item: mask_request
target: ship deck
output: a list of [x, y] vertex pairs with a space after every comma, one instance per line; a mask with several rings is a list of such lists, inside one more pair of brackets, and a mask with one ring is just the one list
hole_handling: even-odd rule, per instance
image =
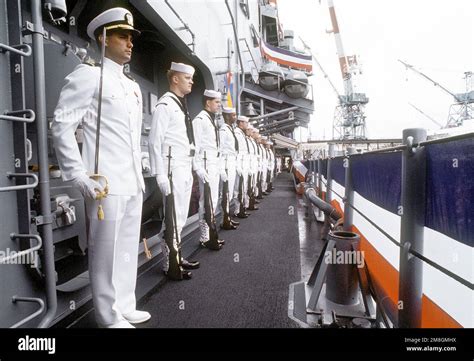
[[[191, 243], [196, 245], [194, 252], [188, 259], [200, 261], [202, 267], [192, 271], [193, 279], [179, 282], [165, 280], [157, 267], [153, 269], [156, 285], [138, 300], [139, 309], [149, 311], [153, 319], [137, 327], [144, 328], [285, 328], [299, 327], [288, 316], [289, 285], [302, 279], [306, 280], [309, 276], [323, 244], [316, 237], [318, 225], [305, 217], [305, 209], [301, 198], [295, 194], [292, 176], [288, 173], [282, 173], [275, 179], [273, 192], [261, 201], [259, 210], [253, 211], [248, 219], [239, 219], [240, 225], [237, 230], [219, 231], [220, 238], [226, 240], [224, 247], [218, 252], [196, 247], [198, 243], [198, 229], [193, 233]], [[96, 327], [92, 312], [88, 312], [85, 316], [75, 321], [73, 327]], [[141, 282], [153, 280], [153, 276], [149, 275], [138, 279], [137, 293]]]

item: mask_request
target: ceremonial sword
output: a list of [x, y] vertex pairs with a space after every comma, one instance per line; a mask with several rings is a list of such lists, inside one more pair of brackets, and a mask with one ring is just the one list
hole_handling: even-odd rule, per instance
[[97, 215], [99, 220], [104, 220], [104, 214], [101, 202], [101, 200], [107, 196], [108, 192], [108, 180], [104, 175], [100, 175], [98, 170], [99, 162], [100, 131], [101, 123], [102, 104], [103, 84], [103, 79], [104, 65], [106, 42], [106, 29], [105, 25], [102, 32], [101, 55], [100, 77], [99, 86], [98, 102], [97, 119], [96, 134], [95, 155], [95, 159], [94, 174], [90, 176], [90, 178], [100, 183], [101, 179], [105, 184], [103, 192], [97, 192], [96, 198], [99, 202], [98, 211]]

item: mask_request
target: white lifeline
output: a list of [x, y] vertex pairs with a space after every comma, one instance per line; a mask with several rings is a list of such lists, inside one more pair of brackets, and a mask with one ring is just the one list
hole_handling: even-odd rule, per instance
[[[210, 115], [203, 109], [193, 120], [194, 137], [196, 144], [196, 162], [198, 167], [206, 170], [208, 174], [214, 213], [217, 209], [218, 205], [218, 197], [220, 174], [221, 169], [220, 165], [219, 146], [218, 148], [219, 137], [218, 130], [217, 133], [214, 125], [217, 120], [212, 120]], [[204, 185], [201, 179], [199, 181], [200, 194], [199, 205], [199, 219], [204, 220]], [[207, 159], [204, 165], [204, 155]]]
[[[179, 238], [187, 219], [193, 183], [193, 178], [192, 171], [194, 158], [191, 153], [195, 146], [190, 144], [187, 132], [184, 113], [176, 101], [180, 102], [177, 96], [171, 92], [167, 92], [160, 98], [154, 111], [149, 138], [150, 166], [152, 175], [164, 175], [168, 176], [168, 153], [171, 146], [171, 165], [170, 169], [172, 173], [174, 199], [175, 203], [177, 229]], [[162, 237], [165, 228], [164, 222], [160, 233]], [[165, 265], [163, 270], [167, 271], [167, 265]]]
[[[106, 218], [102, 221], [97, 220], [97, 201], [86, 199], [86, 208], [89, 227], [88, 237], [89, 247], [89, 271], [97, 322], [102, 326], [110, 326], [123, 320], [122, 316], [134, 312], [136, 307], [135, 291], [140, 224], [141, 220], [142, 192], [145, 187], [141, 169], [141, 158], [140, 143], [142, 116], [142, 96], [138, 84], [124, 75], [122, 66], [106, 58], [104, 63], [99, 170], [99, 174], [106, 176], [109, 182], [109, 195], [101, 201]], [[84, 174], [93, 174], [94, 168], [98, 97], [100, 68], [82, 64], [66, 77], [66, 83], [62, 90], [51, 128], [58, 160], [64, 181], [70, 180]], [[82, 159], [76, 142], [75, 130], [81, 122], [84, 131]]]
[[238, 153], [236, 147], [236, 137], [234, 134], [234, 130], [231, 126], [227, 124], [223, 124], [220, 128], [219, 133], [220, 139], [221, 161], [221, 172], [227, 170], [228, 181], [229, 191], [229, 200], [231, 200], [233, 196], [234, 192], [234, 188], [236, 183], [236, 176], [242, 174], [241, 166], [238, 164], [237, 159]]
[[[238, 169], [242, 171], [243, 181], [243, 187], [244, 207], [245, 205], [245, 200], [247, 197], [247, 180], [249, 172], [249, 156], [250, 145], [243, 130], [237, 127], [235, 130], [235, 134], [237, 138], [239, 147], [239, 151], [237, 157]], [[238, 197], [239, 193], [240, 180], [237, 177], [236, 182], [234, 189], [234, 198], [236, 206], [235, 211], [237, 213], [239, 212], [240, 202]]]

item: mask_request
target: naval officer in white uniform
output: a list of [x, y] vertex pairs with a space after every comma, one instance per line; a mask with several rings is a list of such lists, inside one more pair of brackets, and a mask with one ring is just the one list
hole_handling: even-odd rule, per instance
[[[97, 323], [102, 327], [113, 328], [134, 328], [131, 324], [145, 322], [150, 318], [150, 313], [136, 310], [135, 288], [136, 284], [138, 251], [144, 183], [142, 175], [140, 141], [142, 118], [142, 95], [138, 84], [123, 73], [123, 65], [131, 60], [133, 35], [139, 33], [133, 26], [133, 15], [125, 8], [113, 8], [102, 13], [92, 20], [87, 28], [88, 35], [106, 46], [103, 68], [103, 83], [100, 137], [99, 174], [107, 177], [109, 185], [108, 196], [101, 201], [104, 213], [104, 220], [98, 220], [97, 191], [103, 191], [103, 186], [90, 178], [95, 168], [95, 149], [99, 95], [100, 68], [82, 64], [66, 77], [66, 83], [61, 92], [51, 128], [58, 160], [64, 180], [70, 181], [80, 189], [85, 199], [88, 224], [88, 239], [89, 273]], [[76, 141], [75, 131], [81, 122], [83, 130], [82, 158]], [[101, 37], [104, 26], [107, 30], [106, 40]]]
[[[178, 238], [173, 241], [175, 249], [179, 248], [181, 241], [181, 232], [187, 220], [192, 190], [193, 180], [192, 170], [195, 169], [199, 177], [206, 177], [204, 170], [196, 167], [195, 156], [196, 145], [194, 135], [192, 122], [188, 110], [185, 96], [191, 92], [193, 83], [193, 77], [195, 70], [192, 66], [186, 64], [173, 62], [167, 74], [169, 86], [169, 90], [160, 98], [154, 111], [149, 140], [149, 146], [151, 173], [156, 176], [157, 183], [164, 197], [173, 191], [174, 197]], [[194, 262], [181, 258], [180, 265], [183, 269], [181, 279], [190, 279], [192, 275], [188, 269], [195, 269], [199, 267], [199, 262]], [[164, 270], [168, 277], [172, 276], [167, 273], [169, 265], [169, 251], [164, 240], [162, 244], [166, 258]], [[168, 178], [169, 152], [171, 146], [171, 170], [173, 178], [173, 189], [171, 190], [170, 183]], [[164, 221], [160, 235], [164, 234], [165, 226]]]
[[[194, 137], [196, 142], [196, 160], [198, 169], [204, 170], [205, 175], [201, 177], [198, 173], [199, 179], [200, 196], [199, 203], [199, 222], [201, 235], [200, 238], [201, 245], [205, 246], [209, 240], [209, 227], [205, 219], [204, 192], [204, 183], [209, 183], [213, 208], [216, 213], [218, 206], [219, 184], [219, 180], [226, 181], [227, 175], [220, 165], [221, 160], [220, 155], [220, 142], [219, 131], [216, 116], [220, 110], [221, 106], [221, 93], [217, 91], [205, 89], [203, 96], [203, 104], [204, 108], [193, 120]], [[223, 241], [218, 241], [222, 245]]]

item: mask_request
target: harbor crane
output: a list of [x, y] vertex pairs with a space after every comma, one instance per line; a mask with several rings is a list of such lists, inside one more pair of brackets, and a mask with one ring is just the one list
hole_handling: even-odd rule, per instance
[[335, 37], [337, 52], [339, 59], [339, 64], [344, 86], [344, 94], [340, 93], [308, 46], [300, 36], [300, 38], [306, 50], [311, 54], [313, 59], [336, 94], [339, 102], [335, 110], [333, 124], [332, 138], [335, 140], [366, 140], [366, 119], [364, 107], [369, 101], [365, 93], [357, 92], [356, 80], [362, 73], [361, 67], [358, 62], [357, 55], [346, 56], [344, 50], [335, 11], [334, 5], [332, 0], [328, 0], [329, 13], [331, 18], [332, 29], [326, 33], [334, 33]]
[[437, 121], [432, 117], [427, 114], [423, 111], [413, 104], [411, 103], [407, 103], [421, 114], [430, 120], [442, 129], [443, 125]]
[[462, 126], [465, 120], [474, 119], [474, 91], [472, 88], [472, 79], [473, 73], [469, 71], [464, 73], [466, 82], [466, 93], [459, 93], [455, 94], [445, 87], [411, 65], [399, 59], [398, 61], [403, 64], [406, 68], [411, 70], [422, 77], [426, 79], [453, 97], [455, 101], [450, 107], [447, 123], [443, 128], [450, 128]]
[[326, 32], [334, 34], [341, 73], [344, 85], [344, 95], [339, 95], [339, 104], [336, 108], [334, 116], [333, 127], [333, 139], [366, 139], [366, 118], [364, 109], [369, 100], [365, 93], [358, 92], [357, 85], [357, 81], [362, 72], [357, 55], [347, 56], [345, 54], [334, 5], [333, 0], [327, 0], [332, 26], [332, 30]]

